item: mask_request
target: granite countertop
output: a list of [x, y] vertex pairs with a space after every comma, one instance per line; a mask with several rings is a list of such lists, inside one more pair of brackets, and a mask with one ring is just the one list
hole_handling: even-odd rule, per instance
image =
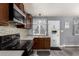
[[10, 34], [0, 34], [0, 36], [4, 36], [9, 35], [18, 34], [20, 33], [10, 33], [12, 34], [8, 33]]
[[33, 40], [35, 38], [39, 38], [37, 37], [43, 38], [41, 37], [49, 38], [49, 36], [27, 36], [22, 38], [21, 36], [20, 40]]
[[24, 50], [12, 50], [14, 51], [9, 50], [7, 51], [0, 51], [0, 56], [21, 56], [23, 54]]
[[14, 50], [22, 50], [26, 49], [27, 46], [28, 48], [28, 44], [32, 44], [33, 46], [33, 41], [31, 40], [20, 40], [20, 44], [17, 49]]

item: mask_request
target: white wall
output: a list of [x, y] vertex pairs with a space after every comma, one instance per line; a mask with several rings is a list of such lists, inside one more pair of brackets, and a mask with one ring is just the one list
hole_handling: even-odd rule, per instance
[[63, 3], [28, 3], [24, 4], [24, 5], [26, 12], [28, 12], [32, 14], [34, 16], [38, 16], [39, 12], [40, 13], [44, 16], [78, 16], [79, 14], [79, 4], [77, 3], [71, 3], [73, 4], [69, 3], [70, 4], [66, 3], [65, 4]]

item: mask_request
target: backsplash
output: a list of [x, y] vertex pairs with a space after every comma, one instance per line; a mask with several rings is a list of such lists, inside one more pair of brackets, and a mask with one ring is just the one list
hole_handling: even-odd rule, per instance
[[22, 38], [22, 39], [27, 37], [27, 30], [26, 29], [22, 29], [14, 27], [8, 26], [0, 26], [0, 36], [11, 34], [12, 34], [20, 33], [20, 38]]

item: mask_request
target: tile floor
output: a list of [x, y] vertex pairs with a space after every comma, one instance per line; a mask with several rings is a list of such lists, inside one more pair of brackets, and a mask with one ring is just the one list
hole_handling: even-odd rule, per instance
[[62, 48], [62, 50], [55, 50], [45, 49], [33, 50], [33, 54], [30, 56], [38, 56], [37, 53], [37, 51], [50, 51], [50, 55], [48, 56], [79, 56], [79, 48], [78, 47], [76, 48]]
[[[79, 47], [75, 48], [62, 48], [62, 50], [55, 50], [45, 49], [33, 50], [33, 54], [29, 55], [32, 56], [38, 56], [37, 53], [37, 51], [50, 51], [50, 55], [48, 56], [79, 56]], [[24, 51], [20, 50], [22, 51], [18, 50], [20, 51], [0, 51], [0, 56], [21, 56]]]

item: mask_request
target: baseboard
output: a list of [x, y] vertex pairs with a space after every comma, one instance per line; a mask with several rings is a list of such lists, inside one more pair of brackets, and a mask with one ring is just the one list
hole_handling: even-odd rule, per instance
[[79, 47], [79, 45], [63, 45], [60, 47]]

